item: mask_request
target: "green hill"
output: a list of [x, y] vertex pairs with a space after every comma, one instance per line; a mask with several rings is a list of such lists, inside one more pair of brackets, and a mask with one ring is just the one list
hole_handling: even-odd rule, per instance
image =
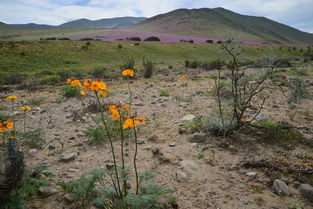
[[243, 15], [221, 8], [216, 8], [212, 9], [206, 8], [200, 9], [179, 9], [168, 13], [155, 16], [144, 21], [129, 28], [129, 30], [138, 31], [142, 31], [162, 33], [198, 37], [220, 39], [224, 39], [233, 38], [237, 40], [252, 41], [279, 42], [280, 43], [300, 43], [313, 44], [313, 35], [296, 29], [291, 27], [271, 20], [264, 17], [259, 17]]

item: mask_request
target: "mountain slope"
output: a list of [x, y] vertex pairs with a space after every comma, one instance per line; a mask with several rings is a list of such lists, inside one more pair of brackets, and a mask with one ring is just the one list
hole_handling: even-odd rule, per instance
[[130, 26], [143, 21], [148, 18], [142, 17], [119, 17], [117, 18], [111, 18], [96, 20], [80, 19], [72, 21], [56, 26], [40, 24], [31, 23], [27, 24], [13, 24], [12, 26], [29, 29], [69, 29], [90, 28], [105, 28], [114, 29], [122, 27]]
[[168, 13], [155, 16], [135, 25], [131, 26], [128, 30], [154, 32], [190, 36], [223, 39], [233, 38], [237, 40], [254, 41], [279, 42], [282, 43], [313, 43], [313, 35], [279, 23], [263, 17], [259, 17], [243, 15], [221, 8], [210, 9], [206, 8], [200, 9], [179, 9]]

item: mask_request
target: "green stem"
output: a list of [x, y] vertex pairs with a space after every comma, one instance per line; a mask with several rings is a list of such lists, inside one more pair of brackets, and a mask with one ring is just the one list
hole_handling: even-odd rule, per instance
[[133, 121], [133, 127], [135, 139], [135, 153], [134, 158], [133, 162], [134, 160], [134, 165], [136, 180], [136, 193], [138, 196], [139, 182], [137, 168], [136, 161], [138, 150], [137, 136], [137, 132], [135, 127], [134, 118]]
[[14, 135], [15, 137], [16, 129], [15, 118], [14, 109], [13, 100], [11, 100], [12, 114], [12, 118], [14, 131]]
[[26, 121], [26, 111], [24, 111], [24, 125], [23, 123], [24, 132], [25, 134]]
[[[102, 111], [100, 111], [101, 115], [101, 118], [104, 126], [106, 130], [108, 136], [112, 154], [114, 166], [116, 178], [117, 179], [118, 189], [120, 196], [121, 199], [123, 199], [123, 196], [120, 185], [119, 176], [118, 174], [116, 160], [114, 148], [111, 135], [104, 118], [104, 115]], [[101, 108], [101, 103], [97, 92], [95, 92], [96, 98], [97, 98], [97, 102], [100, 110]]]
[[126, 194], [127, 182], [125, 176], [125, 168], [124, 151], [124, 135], [123, 126], [120, 110], [118, 110], [120, 116], [119, 120], [120, 126], [121, 142], [121, 152], [122, 160], [122, 164], [123, 172], [122, 170], [123, 176], [123, 180], [124, 184], [123, 189], [125, 196]]

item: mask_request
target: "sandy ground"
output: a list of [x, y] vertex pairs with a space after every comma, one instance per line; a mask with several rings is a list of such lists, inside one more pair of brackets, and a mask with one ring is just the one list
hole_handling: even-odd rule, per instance
[[[292, 203], [299, 203], [304, 209], [313, 208], [309, 203], [303, 200], [297, 189], [300, 182], [292, 176], [278, 173], [276, 177], [286, 182], [291, 193], [287, 196], [280, 196], [274, 193], [272, 188], [273, 176], [267, 174], [260, 169], [247, 169], [237, 166], [243, 161], [249, 159], [269, 159], [294, 165], [301, 162], [309, 167], [313, 168], [313, 159], [304, 161], [294, 156], [293, 153], [303, 153], [312, 156], [312, 149], [299, 144], [289, 149], [274, 145], [256, 142], [252, 137], [243, 135], [241, 141], [233, 142], [223, 138], [211, 137], [204, 143], [190, 143], [191, 134], [179, 134], [179, 126], [183, 117], [188, 114], [199, 115], [208, 115], [217, 108], [214, 98], [208, 92], [213, 86], [213, 80], [208, 78], [208, 73], [202, 72], [195, 77], [196, 71], [186, 76], [187, 80], [178, 80], [178, 74], [172, 78], [160, 76], [150, 80], [136, 80], [130, 84], [134, 94], [133, 109], [148, 119], [147, 124], [141, 128], [139, 138], [145, 141], [139, 145], [138, 165], [140, 171], [154, 169], [158, 172], [157, 181], [165, 184], [174, 191], [180, 209], [191, 209], [195, 208], [204, 209], [210, 208], [215, 209], [253, 209], [260, 208], [264, 209], [287, 208]], [[33, 100], [43, 100], [38, 106], [34, 106], [27, 118], [27, 130], [39, 129], [44, 130], [45, 144], [34, 156], [28, 153], [30, 148], [23, 147], [26, 157], [27, 166], [31, 167], [44, 163], [50, 166], [48, 170], [55, 174], [54, 181], [69, 181], [77, 178], [85, 171], [99, 167], [104, 167], [111, 158], [110, 150], [108, 144], [100, 145], [87, 145], [88, 138], [84, 133], [85, 128], [93, 124], [88, 115], [84, 115], [80, 100], [76, 98], [65, 99], [61, 102], [57, 102], [57, 98], [62, 98], [62, 86], [50, 86], [41, 90], [30, 92], [19, 90], [1, 93], [1, 97], [14, 94], [18, 96], [17, 107]], [[264, 117], [271, 118], [278, 121], [287, 121], [294, 126], [301, 127], [313, 128], [313, 100], [305, 99], [295, 108], [291, 107], [284, 96], [274, 89], [270, 94], [262, 113]], [[30, 208], [50, 209], [75, 208], [75, 206], [66, 203], [63, 198], [63, 194], [59, 193], [48, 198], [31, 201]], [[122, 80], [107, 83], [114, 95], [104, 100], [107, 103], [128, 102], [127, 84]], [[130, 138], [126, 146], [128, 155], [126, 159], [128, 165], [132, 166], [134, 143]], [[181, 161], [191, 161], [196, 166], [192, 173], [185, 170], [181, 165]], [[69, 153], [77, 153], [77, 157], [71, 162], [60, 162], [60, 157]], [[177, 171], [186, 172], [187, 178], [179, 181], [174, 177]], [[161, 161], [159, 156], [153, 156], [153, 149], [159, 149], [163, 154]], [[57, 147], [52, 155], [47, 155], [49, 144]], [[18, 118], [17, 127], [21, 130], [23, 120], [21, 114]], [[167, 90], [171, 96], [165, 97], [160, 95], [160, 90]], [[249, 171], [257, 173], [255, 179], [245, 175]], [[305, 131], [304, 136], [309, 139], [313, 137], [312, 133]], [[151, 141], [146, 138], [151, 135], [156, 135], [158, 139]], [[1, 106], [9, 107], [9, 103], [2, 100]], [[196, 155], [200, 152], [204, 152], [204, 157], [200, 159]], [[60, 142], [65, 142], [63, 151]], [[306, 79], [312, 80], [312, 73]], [[175, 142], [174, 148], [168, 145]], [[86, 101], [92, 98], [86, 95]], [[2, 110], [4, 114], [9, 110]], [[116, 147], [120, 142], [115, 142]]]

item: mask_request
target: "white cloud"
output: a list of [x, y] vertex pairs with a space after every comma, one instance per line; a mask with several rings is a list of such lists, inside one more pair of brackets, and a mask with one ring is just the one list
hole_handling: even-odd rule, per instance
[[201, 8], [206, 7], [210, 8], [219, 7], [223, 7], [238, 13], [249, 15], [264, 16], [279, 22], [290, 25], [299, 29], [311, 32], [313, 31], [313, 0], [239, 0], [235, 1], [231, 0], [145, 0], [26, 0], [0, 0], [0, 21], [8, 23], [27, 23], [31, 22], [56, 25], [72, 20], [81, 18], [96, 19], [126, 16], [137, 16], [137, 11], [142, 16], [150, 17], [161, 13], [165, 13], [180, 8]]

